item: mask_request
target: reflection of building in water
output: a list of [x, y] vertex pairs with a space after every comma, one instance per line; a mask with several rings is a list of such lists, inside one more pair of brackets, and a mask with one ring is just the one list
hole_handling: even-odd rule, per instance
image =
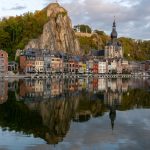
[[90, 120], [91, 116], [91, 112], [89, 111], [85, 111], [83, 112], [79, 112], [75, 114], [73, 121], [78, 122], [84, 122]]
[[62, 95], [62, 89], [63, 91], [62, 87], [63, 89], [62, 85], [62, 81], [57, 79], [52, 79], [51, 84], [51, 97], [55, 97], [60, 95], [61, 93]]
[[111, 105], [110, 104], [112, 105], [115, 104], [119, 105], [121, 104], [123, 92], [127, 92], [128, 88], [128, 81], [126, 80], [124, 80], [120, 78], [116, 79], [106, 79], [106, 86], [104, 95], [105, 95], [104, 101], [107, 106], [107, 104]]
[[8, 81], [6, 80], [1, 80], [0, 78], [0, 104], [2, 104], [6, 102], [8, 98]]
[[44, 92], [44, 86], [43, 88], [44, 84], [44, 80], [35, 80], [27, 79], [29, 80], [20, 81], [20, 94], [19, 92], [20, 97], [24, 99], [24, 98], [28, 100], [35, 100], [39, 101], [37, 100], [42, 100]]
[[106, 89], [106, 79], [104, 78], [99, 78], [98, 81], [98, 90], [101, 91], [105, 91]]
[[116, 110], [115, 106], [111, 106], [110, 109], [109, 117], [111, 121], [111, 125], [113, 131], [114, 128], [114, 122], [116, 118]]
[[15, 92], [18, 88], [18, 81], [12, 80], [9, 79], [8, 84], [8, 90], [11, 91]]
[[118, 80], [108, 80], [107, 85], [107, 89], [104, 94], [105, 95], [104, 97], [104, 101], [105, 105], [112, 105], [117, 104], [117, 105], [121, 104], [122, 96], [122, 89], [121, 85], [122, 85], [121, 79], [116, 79]]
[[81, 91], [84, 89], [86, 89], [87, 85], [86, 79], [79, 79], [78, 82], [78, 90]]
[[121, 101], [122, 93], [122, 92], [126, 92], [128, 89], [128, 82], [121, 79], [109, 79], [99, 78], [101, 79], [95, 78], [87, 78], [79, 79], [75, 78], [69, 79], [63, 79], [65, 80], [60, 79], [52, 78], [54, 79], [40, 80], [33, 80], [29, 79], [22, 81], [20, 81], [20, 94], [21, 98], [27, 98], [40, 100], [45, 99], [45, 100], [51, 98], [63, 96], [65, 97], [68, 96], [77, 96], [83, 90], [85, 90], [90, 93], [95, 93], [103, 92], [105, 99], [105, 103], [107, 103], [107, 101], [113, 101], [113, 99], [117, 99]]

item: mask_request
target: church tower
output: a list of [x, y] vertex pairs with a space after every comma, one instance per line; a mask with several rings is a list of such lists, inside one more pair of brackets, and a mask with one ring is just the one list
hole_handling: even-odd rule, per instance
[[116, 29], [116, 24], [115, 20], [114, 20], [112, 28], [111, 37], [112, 42], [115, 42], [117, 39], [117, 34], [118, 36]]
[[114, 58], [118, 59], [123, 58], [123, 51], [121, 43], [118, 41], [117, 37], [118, 35], [116, 29], [116, 23], [115, 18], [113, 23], [112, 30], [110, 37], [111, 35], [111, 41], [109, 41], [105, 47], [105, 58], [112, 58], [110, 59]]

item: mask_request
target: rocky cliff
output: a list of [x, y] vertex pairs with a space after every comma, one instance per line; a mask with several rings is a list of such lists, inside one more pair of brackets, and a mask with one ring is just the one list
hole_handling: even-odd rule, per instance
[[57, 3], [53, 3], [49, 5], [44, 9], [41, 11], [45, 11], [43, 12], [47, 13], [48, 21], [44, 26], [42, 35], [36, 39], [32, 39], [26, 46], [25, 49], [29, 48], [48, 49], [52, 51], [59, 51], [77, 54], [79, 54], [81, 53], [79, 44], [78, 40], [77, 40], [73, 29], [72, 28], [72, 24], [70, 19], [68, 15], [66, 10]]

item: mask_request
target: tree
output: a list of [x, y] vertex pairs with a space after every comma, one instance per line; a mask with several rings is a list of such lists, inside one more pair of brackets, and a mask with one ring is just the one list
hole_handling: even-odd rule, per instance
[[91, 33], [92, 31], [91, 27], [87, 25], [81, 24], [83, 25], [78, 25], [74, 26], [75, 29], [79, 29], [81, 31], [79, 32], [87, 33]]

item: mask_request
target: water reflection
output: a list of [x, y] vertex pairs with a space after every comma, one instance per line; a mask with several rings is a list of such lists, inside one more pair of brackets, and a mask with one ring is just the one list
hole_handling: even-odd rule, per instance
[[8, 82], [6, 81], [2, 81], [4, 80], [0, 79], [0, 104], [2, 104], [6, 102], [8, 98]]
[[34, 137], [39, 137], [43, 139], [50, 144], [56, 144], [62, 141], [66, 135], [70, 128], [72, 121], [76, 123], [81, 122], [86, 122], [93, 118], [103, 116], [107, 112], [109, 112], [110, 123], [110, 128], [115, 129], [115, 122], [117, 115], [117, 110], [126, 110], [136, 108], [150, 108], [150, 95], [149, 90], [150, 84], [150, 80], [136, 79], [120, 79], [86, 78], [83, 79], [63, 79], [33, 80], [29, 79], [16, 81], [0, 80], [0, 97], [0, 125], [3, 130], [22, 132], [27, 135], [32, 135], [33, 133]]

